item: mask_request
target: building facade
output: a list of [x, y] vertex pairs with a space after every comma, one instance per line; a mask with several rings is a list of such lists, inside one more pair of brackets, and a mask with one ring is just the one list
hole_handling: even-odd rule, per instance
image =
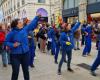
[[10, 21], [16, 18], [22, 18], [29, 17], [27, 18], [31, 19], [35, 16], [36, 16], [37, 13], [41, 13], [43, 17], [46, 21], [51, 22], [51, 16], [53, 13], [54, 4], [54, 0], [1, 0], [0, 7], [3, 11], [4, 17], [3, 21], [6, 22], [12, 22]]
[[100, 8], [97, 6], [100, 6], [100, 0], [63, 0], [63, 8], [62, 15], [65, 22], [67, 22], [65, 21], [72, 23], [70, 22], [74, 22], [78, 19], [81, 20], [85, 20], [86, 21], [90, 18], [97, 20], [100, 20]]
[[54, 8], [54, 13], [53, 18], [55, 19], [53, 19], [56, 24], [58, 23], [58, 17], [61, 16], [62, 16], [62, 10], [63, 4], [63, 0], [54, 0], [54, 5], [55, 3]]

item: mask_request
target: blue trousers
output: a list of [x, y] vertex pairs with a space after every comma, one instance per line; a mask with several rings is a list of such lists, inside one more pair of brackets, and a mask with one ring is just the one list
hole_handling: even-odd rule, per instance
[[53, 55], [57, 54], [55, 52], [56, 48], [56, 44], [53, 40], [51, 43], [51, 49], [52, 55]]
[[62, 70], [61, 69], [62, 65], [65, 59], [66, 54], [68, 58], [68, 60], [67, 67], [70, 68], [71, 61], [72, 57], [72, 50], [66, 51], [62, 50], [62, 57], [59, 64], [58, 69]]
[[21, 64], [24, 76], [24, 80], [30, 80], [29, 77], [29, 67], [28, 69], [29, 65], [29, 53], [27, 52], [28, 53], [20, 54], [11, 54], [11, 58], [12, 72], [12, 76], [11, 80], [18, 80], [19, 70], [20, 72], [19, 68], [20, 70], [20, 64]]
[[35, 47], [33, 46], [28, 47], [30, 48], [29, 54], [30, 52], [30, 58], [29, 65], [32, 66], [34, 62], [35, 52]]
[[60, 49], [59, 43], [56, 43], [56, 47], [55, 50], [56, 48], [55, 52], [55, 56], [54, 57], [56, 62], [58, 60], [58, 56]]
[[90, 41], [91, 42], [87, 42], [85, 43], [85, 47], [83, 51], [83, 55], [87, 55], [90, 54], [91, 50], [91, 48], [92, 42]]
[[55, 60], [56, 61], [57, 61], [60, 48], [59, 43], [57, 42], [52, 42], [51, 45], [52, 46], [51, 51], [54, 56]]
[[7, 65], [8, 63], [8, 55], [6, 51], [4, 50], [2, 50], [2, 59], [3, 65]]
[[91, 68], [91, 71], [95, 71], [100, 64], [100, 51], [98, 51], [98, 54], [96, 59], [93, 64]]

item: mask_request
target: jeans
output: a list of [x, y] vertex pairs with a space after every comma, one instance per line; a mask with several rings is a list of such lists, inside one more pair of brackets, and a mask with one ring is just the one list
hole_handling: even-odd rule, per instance
[[7, 65], [8, 63], [8, 55], [6, 51], [4, 50], [2, 50], [2, 59], [3, 65]]
[[61, 69], [62, 65], [65, 59], [66, 54], [68, 58], [68, 60], [67, 67], [70, 68], [71, 61], [72, 57], [72, 50], [66, 51], [62, 50], [62, 57], [59, 64], [58, 69], [62, 70]]
[[20, 67], [20, 63], [21, 64], [24, 76], [24, 80], [30, 80], [29, 77], [29, 53], [28, 52], [24, 54], [11, 54], [11, 58], [12, 72], [12, 76], [11, 80], [18, 80], [19, 71]]

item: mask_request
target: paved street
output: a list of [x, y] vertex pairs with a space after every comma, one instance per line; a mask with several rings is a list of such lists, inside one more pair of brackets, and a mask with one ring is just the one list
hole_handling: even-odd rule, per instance
[[[54, 64], [54, 61], [53, 56], [52, 56], [48, 54], [40, 53], [37, 49], [36, 53], [37, 51], [37, 59], [35, 61], [35, 68], [33, 69], [30, 68], [30, 74], [31, 80], [100, 80], [100, 67], [97, 71], [98, 75], [97, 77], [92, 77], [90, 74], [89, 70], [82, 67], [78, 66], [78, 64], [82, 64], [86, 65], [89, 64], [90, 66], [95, 58], [97, 51], [96, 51], [94, 46], [93, 45], [92, 52], [92, 56], [90, 56], [86, 58], [81, 57], [82, 49], [79, 51], [73, 51], [73, 54], [72, 67], [73, 68], [75, 72], [73, 73], [68, 72], [66, 66], [65, 62], [63, 65], [62, 71], [62, 75], [58, 76], [60, 75], [57, 75], [57, 66], [58, 65]], [[7, 68], [3, 68], [2, 65], [1, 60], [1, 56], [0, 59], [0, 80], [10, 80], [11, 74], [11, 66], [10, 66]], [[23, 76], [22, 71], [20, 68], [19, 80], [23, 80]], [[60, 59], [61, 55], [60, 57], [59, 55], [59, 61]]]

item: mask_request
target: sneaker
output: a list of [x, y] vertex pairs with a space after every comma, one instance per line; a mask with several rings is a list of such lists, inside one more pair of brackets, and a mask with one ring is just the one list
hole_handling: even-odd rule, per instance
[[91, 54], [88, 54], [88, 56], [91, 56]]
[[34, 59], [36, 60], [37, 58], [35, 55]]
[[58, 69], [58, 75], [61, 75], [61, 71], [62, 70]]
[[75, 72], [70, 68], [68, 68], [69, 73], [70, 72]]
[[34, 68], [35, 67], [33, 63], [32, 65], [29, 66], [32, 68]]
[[87, 55], [82, 55], [83, 57], [87, 57]]
[[7, 67], [7, 64], [3, 64], [3, 67]]
[[58, 64], [57, 60], [56, 62], [55, 60], [55, 64]]
[[76, 50], [78, 49], [73, 49]]
[[65, 63], [68, 63], [66, 62], [68, 61], [64, 60]]
[[77, 48], [77, 50], [80, 50], [80, 48]]
[[91, 75], [93, 76], [97, 76], [97, 74], [93, 71], [91, 71]]

